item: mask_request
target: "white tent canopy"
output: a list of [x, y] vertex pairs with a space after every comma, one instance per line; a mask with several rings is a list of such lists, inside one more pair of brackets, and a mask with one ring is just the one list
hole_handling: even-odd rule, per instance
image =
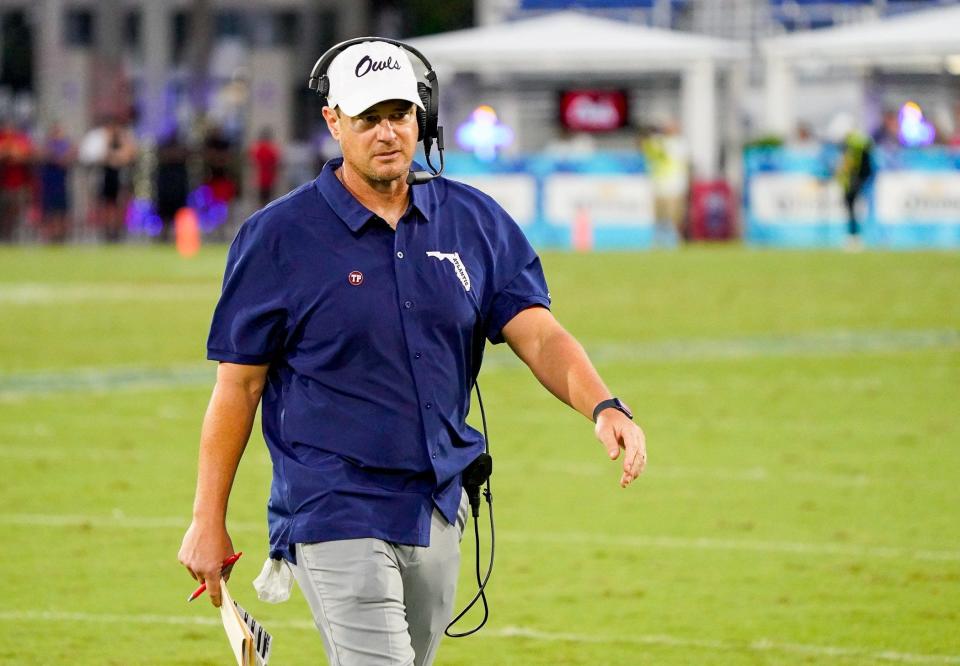
[[627, 75], [654, 72], [676, 72], [683, 76], [683, 130], [692, 149], [692, 158], [696, 173], [704, 177], [715, 176], [718, 164], [718, 135], [716, 127], [716, 66], [744, 59], [748, 53], [746, 45], [737, 42], [642, 26], [571, 11], [563, 11], [511, 22], [411, 39], [406, 42], [423, 53], [439, 73], [470, 72], [516, 75], [539, 73], [558, 76], [595, 73]]
[[868, 66], [902, 66], [914, 64], [931, 64], [938, 67], [943, 66], [948, 58], [952, 61], [960, 56], [960, 6], [951, 6], [880, 19], [869, 23], [803, 32], [765, 40], [761, 47], [766, 59], [766, 124], [768, 130], [783, 134], [791, 133], [794, 125], [795, 76], [794, 68], [799, 65], [817, 63]]
[[943, 57], [960, 54], [960, 6], [952, 6], [891, 17], [863, 24], [808, 31], [766, 40], [762, 46], [765, 56], [777, 58], [828, 61], [862, 61], [877, 64], [902, 62], [905, 58], [924, 57]]
[[409, 44], [422, 51], [438, 69], [447, 70], [512, 72], [517, 73], [546, 72], [611, 72], [678, 71], [685, 65], [699, 61], [727, 61], [745, 57], [748, 49], [741, 43], [631, 24], [570, 11], [564, 11], [513, 22], [456, 31], [408, 40]]

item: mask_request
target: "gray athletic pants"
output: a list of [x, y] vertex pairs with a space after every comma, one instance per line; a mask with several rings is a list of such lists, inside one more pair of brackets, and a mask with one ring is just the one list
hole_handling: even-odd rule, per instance
[[311, 609], [331, 666], [429, 666], [433, 661], [446, 627], [452, 617], [460, 560], [460, 546], [467, 515], [467, 503], [464, 495], [455, 525], [450, 525], [436, 509], [432, 514], [430, 547], [406, 546], [371, 538], [296, 544], [297, 563], [293, 568], [295, 577]]

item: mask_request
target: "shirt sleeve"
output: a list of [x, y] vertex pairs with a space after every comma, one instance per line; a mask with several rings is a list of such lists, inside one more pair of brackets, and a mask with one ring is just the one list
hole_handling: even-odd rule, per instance
[[229, 251], [220, 299], [215, 309], [207, 344], [207, 359], [241, 364], [254, 365], [269, 363], [282, 348], [286, 337], [287, 312], [283, 297], [284, 291], [276, 260], [276, 248], [264, 239], [263, 227], [250, 220], [242, 226]]
[[485, 313], [485, 334], [492, 344], [503, 343], [502, 328], [518, 313], [530, 307], [544, 307], [549, 309], [550, 297], [546, 281], [539, 258], [520, 228], [506, 212], [501, 210], [497, 226], [499, 237], [494, 245], [496, 251], [493, 274], [493, 293]]

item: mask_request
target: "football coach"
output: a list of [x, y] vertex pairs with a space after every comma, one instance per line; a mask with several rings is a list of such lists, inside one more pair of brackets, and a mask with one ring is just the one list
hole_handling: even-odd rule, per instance
[[[485, 450], [482, 435], [465, 423], [485, 344], [506, 342], [546, 389], [595, 424], [594, 432], [611, 460], [623, 455], [619, 484], [626, 488], [646, 465], [645, 437], [625, 405], [610, 393], [581, 346], [553, 317], [541, 262], [516, 223], [493, 199], [472, 187], [423, 170], [412, 161], [418, 141], [424, 140], [428, 164], [430, 143], [437, 138], [442, 160], [442, 135], [436, 127], [439, 88], [431, 66], [419, 52], [399, 42], [369, 36], [337, 45], [319, 60], [312, 80], [326, 100], [322, 117], [344, 156], [327, 162], [319, 176], [256, 212], [242, 225], [230, 249], [222, 287], [208, 339], [208, 358], [219, 362], [215, 387], [203, 422], [193, 517], [177, 557], [195, 579], [207, 582], [212, 604], [219, 606], [221, 562], [234, 551], [225, 523], [229, 495], [261, 401], [263, 432], [274, 467], [268, 513], [271, 558], [291, 570], [312, 611], [331, 665], [431, 665], [453, 609], [467, 506], [460, 473]], [[410, 54], [428, 70], [420, 85]]]

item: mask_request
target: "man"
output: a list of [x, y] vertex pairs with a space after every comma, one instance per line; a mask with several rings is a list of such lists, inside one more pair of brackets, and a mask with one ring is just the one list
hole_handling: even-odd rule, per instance
[[657, 230], [657, 241], [669, 245], [676, 245], [688, 237], [687, 220], [687, 204], [689, 197], [690, 172], [689, 151], [679, 124], [675, 119], [667, 117], [659, 121], [648, 135], [642, 140], [641, 148], [650, 168], [654, 192], [655, 219]]
[[273, 138], [273, 130], [269, 127], [262, 127], [258, 139], [251, 147], [249, 151], [250, 159], [255, 168], [255, 178], [260, 206], [264, 208], [274, 197], [274, 190], [280, 166], [281, 156], [280, 150]]
[[28, 135], [20, 129], [12, 119], [4, 119], [0, 125], [0, 242], [8, 243], [16, 240], [30, 199], [32, 178], [31, 165], [33, 158], [33, 146]]
[[836, 177], [842, 189], [848, 218], [848, 232], [845, 248], [849, 251], [857, 252], [863, 249], [861, 226], [857, 213], [857, 203], [873, 173], [872, 162], [872, 141], [867, 135], [852, 129], [844, 137]]
[[507, 342], [547, 389], [588, 418], [596, 418], [595, 432], [613, 460], [625, 449], [620, 484], [625, 487], [643, 471], [646, 458], [643, 433], [605, 387], [579, 343], [554, 320], [539, 260], [515, 223], [494, 201], [471, 187], [441, 178], [413, 187], [406, 184], [418, 136], [417, 108], [424, 109], [406, 51], [385, 42], [370, 41], [345, 48], [327, 69], [330, 87], [323, 115], [344, 156], [327, 163], [318, 177], [258, 212], [243, 225], [230, 251], [222, 295], [213, 318], [207, 356], [220, 362], [217, 380], [202, 430], [198, 482], [193, 518], [178, 557], [196, 579], [207, 581], [212, 602], [218, 606], [220, 562], [234, 550], [225, 526], [227, 498], [261, 398], [264, 435], [275, 467], [269, 510], [271, 556], [287, 561], [312, 610], [331, 664], [431, 664], [452, 612], [466, 510], [459, 473], [483, 451], [482, 436], [464, 422], [485, 341]]

